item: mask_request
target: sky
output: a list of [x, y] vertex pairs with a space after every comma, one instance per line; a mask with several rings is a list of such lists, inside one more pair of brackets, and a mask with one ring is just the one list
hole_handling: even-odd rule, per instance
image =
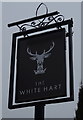
[[[8, 94], [9, 82], [9, 69], [10, 63], [11, 47], [11, 36], [13, 32], [17, 31], [17, 28], [7, 28], [7, 24], [11, 22], [25, 18], [28, 18], [34, 16], [35, 12], [34, 11], [38, 5], [40, 3], [36, 3], [36, 2], [34, 3], [3, 3], [3, 8], [2, 17], [3, 21], [2, 26], [3, 24], [2, 31], [3, 41], [2, 46], [3, 54], [2, 52], [3, 65], [2, 63], [3, 67], [2, 73], [3, 79], [3, 83], [2, 94], [3, 92], [2, 99], [3, 100], [2, 109], [3, 109], [2, 112], [3, 117], [10, 117], [10, 118], [15, 116], [18, 118], [20, 114], [20, 117], [26, 117], [24, 118], [30, 117], [34, 117], [34, 107], [20, 109], [18, 110], [14, 110], [10, 111], [7, 107]], [[52, 3], [46, 3], [46, 4], [48, 7], [50, 12], [55, 10], [55, 9], [60, 11], [64, 15], [66, 19], [69, 18], [73, 17], [74, 19], [74, 27], [73, 29], [75, 34], [74, 35], [73, 39], [74, 39], [73, 43], [74, 51], [74, 70], [75, 94], [75, 101], [73, 102], [63, 103], [57, 104], [47, 105], [45, 109], [45, 117], [62, 117], [74, 117], [74, 110], [76, 109], [77, 97], [78, 90], [81, 78], [81, 42], [81, 27], [80, 29], [81, 23], [81, 7], [80, 3], [54, 3], [50, 2]], [[68, 110], [68, 111], [65, 110], [69, 109]], [[27, 9], [27, 14], [26, 12]], [[63, 110], [64, 107], [64, 112]], [[77, 48], [78, 46], [78, 50]], [[78, 53], [78, 57], [77, 55]]]

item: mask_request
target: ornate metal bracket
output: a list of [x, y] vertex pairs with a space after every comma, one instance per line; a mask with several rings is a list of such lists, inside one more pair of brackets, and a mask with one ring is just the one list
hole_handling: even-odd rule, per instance
[[[24, 31], [27, 30], [27, 26], [28, 26], [32, 27], [37, 28], [45, 26], [47, 26], [52, 23], [55, 23], [64, 21], [64, 16], [59, 14], [60, 13], [56, 11], [57, 15], [53, 15], [46, 17], [45, 17], [42, 19], [40, 19], [32, 21], [31, 22], [30, 24], [24, 24], [20, 26], [18, 24], [18, 26], [20, 30], [20, 31]], [[43, 3], [41, 3], [38, 7], [36, 11], [36, 18], [38, 16], [38, 12], [40, 7], [43, 5], [45, 6], [46, 10], [46, 16], [48, 14], [48, 10], [47, 6]]]
[[[41, 18], [37, 20], [32, 21], [29, 23], [24, 24], [20, 25], [17, 25], [20, 31], [22, 32], [27, 30], [27, 27], [40, 28], [41, 27], [48, 26], [50, 24], [64, 21], [64, 16], [62, 15], [57, 11], [55, 12], [58, 14], [54, 15], [48, 16], [43, 17], [45, 18]], [[48, 10], [47, 6], [43, 3], [41, 3], [38, 7], [36, 11], [36, 17], [38, 17], [38, 13], [39, 9], [41, 6], [45, 6], [46, 10], [46, 14], [45, 12], [46, 15], [48, 14]]]
[[[42, 3], [37, 7], [36, 12], [36, 17], [21, 21], [17, 22], [13, 24], [14, 23], [8, 24], [8, 27], [14, 26], [15, 25], [19, 28], [20, 32], [23, 32], [29, 29], [31, 28], [29, 27], [38, 28], [50, 25], [51, 24], [60, 22], [64, 21], [64, 16], [62, 15], [57, 11], [56, 11], [52, 13], [48, 13], [48, 9], [46, 5], [43, 3]], [[44, 6], [46, 10], [46, 13], [44, 15], [38, 16], [38, 12], [40, 8], [40, 7]], [[59, 29], [59, 27], [55, 27], [58, 29]]]

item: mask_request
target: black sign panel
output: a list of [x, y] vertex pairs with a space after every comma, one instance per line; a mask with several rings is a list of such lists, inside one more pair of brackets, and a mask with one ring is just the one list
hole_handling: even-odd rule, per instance
[[[49, 32], [45, 32], [40, 34], [33, 35], [26, 37], [22, 37], [23, 33], [21, 32], [13, 34], [12, 50], [11, 63], [10, 83], [9, 98], [9, 102], [8, 107], [11, 109], [23, 107], [32, 106], [41, 103], [47, 104], [52, 103], [56, 103], [69, 101], [73, 100], [73, 87], [72, 76], [73, 78], [72, 70], [72, 66], [71, 62], [72, 62], [71, 50], [68, 51], [69, 55], [68, 61], [67, 60], [67, 52], [66, 35], [65, 28], [61, 29], [55, 30]], [[69, 38], [69, 43], [71, 49], [70, 38], [69, 36]], [[67, 62], [69, 61], [69, 65], [67, 65]], [[21, 36], [21, 38], [17, 38], [20, 36]], [[69, 75], [69, 79], [68, 76], [68, 74]]]
[[66, 70], [65, 45], [65, 29], [62, 30], [54, 31], [42, 34], [29, 37], [20, 39], [18, 40], [17, 55], [17, 63], [16, 70], [17, 68], [16, 83], [16, 96], [15, 101], [16, 103], [21, 102], [27, 102], [39, 100], [47, 99], [66, 96]]

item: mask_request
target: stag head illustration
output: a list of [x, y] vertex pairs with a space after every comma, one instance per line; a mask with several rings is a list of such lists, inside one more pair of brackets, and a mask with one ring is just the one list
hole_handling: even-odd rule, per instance
[[37, 61], [37, 70], [34, 70], [35, 75], [40, 74], [44, 74], [46, 70], [46, 68], [44, 69], [43, 67], [44, 59], [48, 58], [51, 54], [50, 51], [51, 53], [51, 51], [54, 47], [55, 43], [53, 42], [52, 41], [52, 46], [49, 47], [51, 48], [47, 51], [44, 50], [42, 54], [38, 54], [36, 50], [36, 53], [34, 55], [29, 49], [28, 47], [27, 49], [27, 53], [31, 56], [30, 59], [33, 60]]

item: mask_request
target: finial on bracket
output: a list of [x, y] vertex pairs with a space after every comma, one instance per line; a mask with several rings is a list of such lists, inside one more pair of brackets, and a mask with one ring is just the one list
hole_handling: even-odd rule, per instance
[[36, 18], [38, 16], [38, 12], [40, 7], [43, 6], [45, 6], [46, 10], [46, 13], [44, 14], [48, 14], [48, 6], [47, 8], [46, 4], [43, 3], [39, 4], [39, 5], [36, 10]]

